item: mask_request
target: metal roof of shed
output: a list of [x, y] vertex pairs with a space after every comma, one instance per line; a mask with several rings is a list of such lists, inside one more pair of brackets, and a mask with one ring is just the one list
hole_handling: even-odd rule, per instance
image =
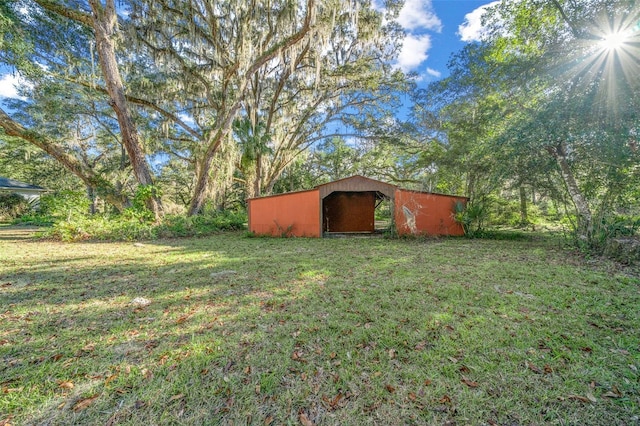
[[350, 177], [345, 178], [319, 185], [316, 187], [320, 192], [321, 199], [325, 198], [334, 191], [353, 192], [365, 192], [376, 191], [381, 193], [391, 199], [394, 197], [394, 191], [398, 188], [397, 186], [359, 175], [355, 175]]

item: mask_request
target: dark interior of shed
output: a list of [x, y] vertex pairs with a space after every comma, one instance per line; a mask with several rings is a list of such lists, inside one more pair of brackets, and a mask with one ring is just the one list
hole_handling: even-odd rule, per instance
[[346, 234], [350, 233], [359, 234], [372, 234], [383, 230], [388, 227], [391, 218], [389, 198], [378, 191], [354, 192], [334, 191], [322, 200], [322, 211], [323, 233], [328, 234]]

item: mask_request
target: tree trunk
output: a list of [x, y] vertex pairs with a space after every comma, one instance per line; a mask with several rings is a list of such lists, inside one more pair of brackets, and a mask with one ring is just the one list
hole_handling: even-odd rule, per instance
[[579, 188], [569, 164], [562, 143], [559, 143], [555, 146], [548, 147], [548, 150], [555, 159], [559, 167], [561, 175], [575, 207], [578, 218], [578, 227], [577, 232], [580, 239], [590, 242], [593, 235], [593, 225], [592, 214], [587, 202], [584, 197]]
[[199, 167], [196, 168], [196, 180], [191, 200], [188, 211], [188, 216], [193, 216], [199, 214], [202, 210], [206, 197], [208, 184], [210, 179], [209, 174], [213, 162], [213, 158], [219, 147], [220, 141], [210, 146], [201, 162], [198, 162]]
[[93, 187], [87, 186], [86, 191], [87, 189], [87, 196], [90, 202], [88, 210], [88, 213], [92, 216], [96, 214], [97, 209], [96, 208], [96, 197], [95, 192]]
[[[227, 114], [226, 118], [219, 126], [213, 138], [207, 142], [208, 147], [201, 161], [198, 162], [196, 169], [196, 182], [193, 190], [193, 194], [188, 211], [188, 216], [193, 216], [199, 214], [203, 208], [206, 197], [208, 184], [209, 185], [211, 168], [215, 154], [218, 152], [223, 140], [231, 130], [233, 120], [237, 112], [241, 105], [238, 100]], [[244, 87], [240, 89], [244, 90]]]
[[528, 224], [527, 203], [526, 189], [522, 183], [519, 187], [520, 205], [520, 214], [521, 218], [520, 221], [522, 226], [526, 226]]
[[261, 194], [262, 167], [262, 155], [258, 154], [260, 155], [257, 155], [256, 163], [255, 178], [254, 176], [253, 189], [254, 197], [259, 197]]
[[[124, 88], [118, 67], [115, 52], [115, 47], [111, 38], [117, 22], [117, 18], [114, 0], [107, 0], [104, 8], [99, 0], [91, 0], [90, 2], [93, 13], [93, 25], [96, 41], [96, 47], [100, 65], [106, 84], [107, 91], [111, 100], [110, 104], [117, 116], [123, 144], [128, 154], [134, 175], [140, 185], [153, 185], [154, 182], [134, 123], [126, 100]], [[155, 195], [147, 199], [147, 206], [154, 214], [157, 221], [162, 215], [162, 205], [159, 196]]]

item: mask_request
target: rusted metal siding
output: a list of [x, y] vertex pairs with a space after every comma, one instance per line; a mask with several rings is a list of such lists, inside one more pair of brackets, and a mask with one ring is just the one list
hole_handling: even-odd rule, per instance
[[461, 225], [454, 220], [454, 205], [458, 202], [466, 203], [468, 199], [463, 197], [404, 190], [393, 185], [360, 176], [348, 178], [322, 185], [312, 190], [252, 199], [248, 200], [249, 229], [259, 235], [321, 237], [323, 229], [332, 232], [373, 232], [375, 228], [373, 217], [375, 208], [376, 194], [382, 194], [390, 199], [393, 206], [395, 226], [400, 235], [414, 234], [421, 235], [463, 235], [464, 231]]
[[248, 200], [249, 230], [258, 235], [316, 237], [320, 237], [320, 198], [317, 189], [307, 191], [257, 198]]
[[393, 185], [382, 182], [361, 176], [353, 176], [351, 177], [320, 185], [316, 188], [320, 191], [320, 198], [323, 199], [333, 192], [379, 192], [385, 195], [393, 201], [394, 193], [397, 187]]
[[394, 217], [397, 231], [399, 235], [444, 235], [459, 236], [464, 235], [464, 231], [460, 223], [456, 222], [454, 218], [454, 206], [456, 202], [466, 203], [468, 198], [396, 189], [395, 194]]
[[376, 192], [333, 192], [323, 199], [323, 231], [328, 232], [339, 232], [343, 233], [354, 232], [375, 232], [375, 223], [374, 218], [375, 210]]

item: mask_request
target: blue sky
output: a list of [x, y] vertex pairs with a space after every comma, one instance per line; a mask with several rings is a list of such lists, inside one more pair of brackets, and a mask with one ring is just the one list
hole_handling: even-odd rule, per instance
[[403, 49], [399, 56], [397, 66], [407, 72], [412, 71], [418, 73], [418, 80], [426, 82], [436, 80], [447, 75], [447, 63], [451, 54], [462, 49], [465, 43], [478, 40], [482, 32], [481, 16], [486, 6], [495, 3], [487, 0], [406, 0], [398, 18], [398, 22], [405, 30], [406, 34]]
[[[446, 65], [451, 54], [461, 49], [466, 42], [477, 40], [481, 32], [480, 18], [483, 6], [491, 3], [486, 0], [406, 0], [398, 20], [407, 33], [402, 51], [396, 66], [407, 72], [412, 71], [418, 73], [418, 83], [427, 83], [448, 75]], [[16, 76], [11, 74], [2, 74], [0, 69], [0, 98], [16, 98], [17, 94], [15, 86], [20, 84]], [[374, 4], [382, 5], [383, 0], [374, 0]]]

